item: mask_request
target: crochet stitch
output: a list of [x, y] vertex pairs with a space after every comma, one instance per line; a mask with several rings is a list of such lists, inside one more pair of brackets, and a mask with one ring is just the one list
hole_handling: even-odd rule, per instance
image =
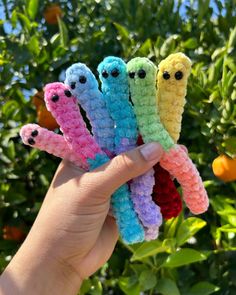
[[104, 151], [109, 155], [114, 152], [114, 123], [110, 116], [103, 99], [102, 94], [99, 90], [97, 81], [95, 77], [89, 68], [85, 64], [81, 63], [75, 63], [66, 70], [66, 75], [65, 84], [69, 86], [71, 92], [78, 100], [81, 106], [85, 111], [90, 121], [92, 127], [92, 131], [96, 141], [102, 149]]
[[184, 150], [180, 147], [174, 144], [172, 139], [161, 123], [158, 111], [156, 99], [156, 90], [155, 85], [157, 69], [155, 65], [151, 61], [146, 58], [133, 58], [127, 65], [129, 75], [129, 79], [131, 98], [134, 104], [134, 108], [140, 132], [143, 138], [144, 142], [159, 141], [165, 150], [163, 158], [160, 162], [161, 166], [170, 172], [176, 178], [183, 188], [183, 198], [191, 212], [195, 214], [199, 214], [205, 212], [207, 209], [209, 204], [207, 194], [203, 185], [202, 181], [196, 168]]
[[[177, 217], [180, 213], [182, 210], [182, 202], [181, 197], [168, 171], [167, 171], [158, 164], [157, 163], [154, 167], [155, 175], [154, 173], [155, 180], [155, 184], [153, 188], [153, 192], [152, 196], [153, 200], [160, 208], [161, 209], [161, 213], [164, 219], [169, 219], [173, 217]], [[143, 143], [141, 136], [139, 136], [138, 141], [138, 145], [144, 144]]]
[[[127, 76], [126, 65], [123, 60], [117, 57], [110, 56], [105, 58], [99, 65], [98, 68], [99, 76], [102, 83], [102, 87], [103, 97], [106, 103], [106, 105], [115, 124], [115, 150], [116, 154], [135, 148], [138, 135], [136, 119], [131, 105], [129, 101], [128, 77]], [[134, 208], [138, 215], [140, 220], [145, 228], [145, 239], [148, 240], [155, 239], [158, 234], [158, 229], [162, 222], [162, 218], [159, 207], [153, 202], [151, 196], [154, 183], [154, 171], [152, 169], [146, 173], [132, 180], [130, 184], [131, 193], [131, 197], [134, 204]]]
[[62, 158], [68, 160], [73, 163], [82, 168], [87, 170], [88, 166], [87, 162], [83, 160], [78, 153], [74, 153], [69, 147], [63, 136], [55, 133], [45, 128], [43, 128], [36, 124], [27, 124], [21, 128], [20, 133], [23, 143], [47, 152], [54, 155], [54, 156]]
[[162, 123], [176, 144], [177, 140], [178, 141], [181, 129], [182, 114], [184, 109], [186, 92], [187, 92], [187, 83], [191, 70], [191, 62], [189, 58], [184, 54], [179, 52], [179, 53], [170, 54], [167, 58], [161, 61], [158, 67], [159, 70], [157, 76], [157, 100], [160, 117]]
[[[47, 84], [45, 88], [45, 100], [47, 108], [52, 114], [60, 126], [60, 128], [71, 149], [75, 152], [79, 152], [82, 158], [86, 160], [91, 170], [110, 160], [105, 153], [104, 154], [87, 129], [80, 113], [79, 107], [76, 102], [76, 98], [72, 96], [72, 94], [69, 89], [65, 84], [57, 82], [55, 83]], [[132, 243], [144, 241], [144, 231], [133, 208], [127, 185], [122, 185], [112, 196], [111, 201], [114, 215], [116, 218], [119, 229], [123, 240], [127, 243]]]

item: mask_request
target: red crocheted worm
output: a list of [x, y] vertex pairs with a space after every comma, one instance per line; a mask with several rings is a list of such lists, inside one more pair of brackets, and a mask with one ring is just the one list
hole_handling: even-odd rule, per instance
[[[175, 185], [168, 171], [167, 171], [161, 167], [159, 163], [154, 166], [155, 176], [154, 174], [155, 180], [155, 184], [153, 188], [153, 195], [152, 193], [153, 201], [161, 208], [161, 212], [164, 219], [169, 219], [173, 217], [177, 217], [180, 213], [182, 210], [182, 202], [181, 197], [178, 191], [177, 190]], [[143, 141], [141, 136], [139, 136], [138, 139], [137, 144], [139, 145], [143, 144]]]
[[169, 172], [162, 168], [159, 164], [159, 163], [154, 166], [155, 176], [155, 184], [153, 190], [153, 201], [161, 208], [161, 212], [164, 218], [167, 219], [178, 216], [182, 210], [182, 201], [179, 193], [176, 188], [174, 183], [170, 176]]

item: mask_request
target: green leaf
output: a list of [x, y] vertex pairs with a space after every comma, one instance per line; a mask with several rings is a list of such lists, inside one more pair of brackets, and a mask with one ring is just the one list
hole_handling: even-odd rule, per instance
[[15, 157], [16, 155], [14, 142], [11, 140], [8, 142], [7, 154], [8, 158], [10, 158], [13, 162], [15, 159]]
[[147, 56], [149, 54], [152, 44], [150, 39], [147, 39], [142, 45], [139, 49], [138, 51], [139, 53], [140, 54], [144, 56]]
[[119, 281], [118, 283], [121, 289], [125, 294], [130, 295], [140, 295], [140, 286], [139, 286], [137, 278], [134, 276], [130, 277], [120, 277]]
[[127, 29], [123, 26], [118, 23], [115, 22], [113, 23], [119, 34], [123, 39], [128, 40], [129, 38], [129, 33]]
[[180, 250], [170, 255], [169, 256], [166, 260], [163, 265], [165, 267], [173, 268], [178, 267], [196, 262], [205, 260], [207, 258], [206, 255], [203, 254], [197, 251], [192, 249], [184, 248], [185, 249], [180, 249]]
[[206, 222], [203, 220], [199, 218], [193, 217], [191, 217], [183, 221], [178, 229], [176, 238], [177, 240], [177, 245], [180, 246], [182, 245], [191, 237], [202, 228], [205, 226], [206, 226]]
[[27, 46], [30, 51], [31, 52], [36, 56], [38, 56], [40, 52], [40, 47], [41, 47], [40, 45], [38, 36], [35, 35], [31, 37]]
[[230, 35], [228, 43], [228, 47], [230, 48], [234, 48], [236, 44], [236, 25], [232, 30], [230, 34]]
[[236, 154], [236, 136], [232, 136], [224, 140], [224, 142], [222, 144], [223, 147], [225, 147], [225, 149], [229, 152], [233, 154]]
[[58, 22], [60, 35], [60, 42], [63, 47], [66, 47], [68, 44], [69, 39], [68, 35], [68, 31], [66, 26], [64, 22], [60, 19], [62, 18], [58, 18]]
[[139, 278], [140, 287], [142, 291], [150, 290], [150, 289], [154, 288], [157, 282], [157, 279], [155, 274], [150, 270], [146, 270], [142, 272]]
[[157, 291], [163, 295], [180, 295], [179, 289], [174, 281], [168, 278], [163, 278], [165, 279], [160, 279], [157, 283], [156, 287]]
[[27, 11], [29, 16], [33, 21], [35, 18], [38, 10], [38, 6], [39, 2], [38, 0], [28, 0], [27, 7]]
[[169, 249], [168, 248], [167, 246], [163, 246], [162, 242], [158, 240], [159, 241], [152, 241], [143, 243], [138, 249], [134, 251], [132, 258], [131, 256], [131, 261], [139, 260], [147, 257], [152, 256], [159, 253], [165, 252]]
[[190, 38], [183, 43], [183, 47], [189, 49], [194, 49], [198, 47], [198, 42], [196, 38]]
[[190, 294], [188, 295], [208, 295], [213, 293], [221, 289], [219, 287], [212, 284], [206, 281], [202, 281], [194, 285], [190, 290]]
[[31, 27], [31, 23], [29, 19], [23, 14], [18, 12], [17, 14], [19, 18], [21, 21], [22, 26], [29, 31], [30, 31]]

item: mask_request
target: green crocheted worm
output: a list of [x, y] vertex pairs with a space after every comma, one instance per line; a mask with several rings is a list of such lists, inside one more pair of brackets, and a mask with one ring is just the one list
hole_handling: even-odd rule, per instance
[[131, 98], [133, 102], [139, 129], [145, 143], [155, 141], [159, 142], [165, 150], [169, 150], [170, 148], [174, 146], [174, 142], [162, 124], [160, 120], [157, 103], [157, 94], [156, 85], [157, 67], [147, 58], [142, 57], [137, 57], [128, 62], [127, 67], [129, 78], [129, 82]]

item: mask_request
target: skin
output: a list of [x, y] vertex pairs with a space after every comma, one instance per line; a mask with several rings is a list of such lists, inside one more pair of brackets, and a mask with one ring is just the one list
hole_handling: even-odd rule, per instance
[[191, 70], [191, 62], [189, 58], [181, 52], [169, 55], [166, 59], [162, 60], [158, 67], [159, 70], [157, 76], [157, 100], [160, 117], [162, 123], [174, 141], [177, 142], [179, 138], [181, 129], [182, 115], [186, 101], [185, 98], [187, 91], [187, 86], [188, 78], [190, 74]]
[[127, 181], [144, 173], [160, 160], [163, 151], [160, 145], [156, 143], [151, 143], [117, 156], [107, 163], [91, 172], [83, 172], [70, 163], [63, 161], [57, 170], [36, 220], [25, 241], [0, 278], [0, 294], [5, 295], [37, 295], [41, 294], [48, 295], [73, 295], [77, 294], [83, 279], [91, 275], [105, 263], [112, 253], [118, 238], [118, 232], [114, 219], [108, 215], [110, 203], [110, 197], [115, 190]]

